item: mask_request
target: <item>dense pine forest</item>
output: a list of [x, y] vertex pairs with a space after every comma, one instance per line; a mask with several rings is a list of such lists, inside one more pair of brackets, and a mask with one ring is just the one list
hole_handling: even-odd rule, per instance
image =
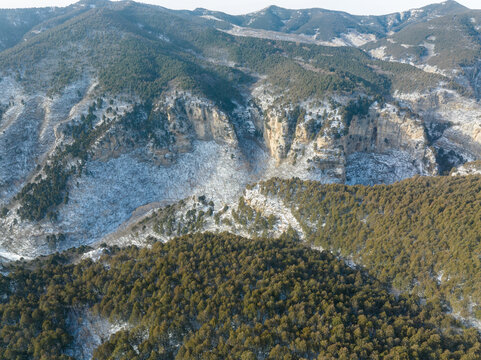
[[481, 357], [481, 339], [475, 329], [464, 329], [433, 302], [423, 306], [415, 296], [392, 296], [380, 282], [373, 280], [360, 270], [353, 270], [328, 253], [312, 250], [296, 240], [287, 238], [251, 240], [227, 234], [199, 234], [179, 238], [165, 244], [156, 242], [151, 249], [131, 247], [124, 249], [113, 248], [97, 262], [88, 259], [75, 264], [66, 264], [76, 257], [75, 252], [36, 260], [26, 266], [12, 265], [10, 275], [0, 277], [0, 285], [3, 295], [0, 301], [0, 358], [5, 359], [69, 359], [68, 350], [73, 340], [68, 327], [69, 314], [85, 311], [113, 322], [127, 322], [128, 326], [111, 337], [94, 352], [94, 359], [336, 359], [473, 359]]
[[264, 193], [279, 197], [288, 205], [299, 220], [310, 242], [319, 245], [368, 268], [380, 281], [392, 283], [395, 289], [422, 294], [468, 316], [467, 308], [472, 310], [471, 314], [481, 319], [481, 310], [477, 304], [481, 296], [480, 261], [481, 180], [480, 176], [452, 177], [417, 177], [391, 185], [362, 186], [322, 185], [316, 182], [274, 179], [262, 184], [260, 189]]

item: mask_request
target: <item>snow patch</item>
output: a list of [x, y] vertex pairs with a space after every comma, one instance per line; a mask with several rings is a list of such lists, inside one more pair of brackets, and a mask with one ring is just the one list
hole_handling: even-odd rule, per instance
[[97, 262], [105, 253], [105, 248], [98, 248], [85, 253], [82, 255], [81, 260], [90, 258], [95, 262]]
[[373, 41], [378, 40], [374, 34], [364, 33], [360, 33], [356, 31], [352, 31], [348, 33], [342, 34], [338, 37], [334, 38], [329, 41], [321, 42], [321, 45], [330, 46], [348, 46], [359, 47]]
[[374, 185], [378, 183], [390, 184], [419, 174], [424, 174], [423, 169], [418, 166], [414, 165], [415, 160], [406, 152], [396, 150], [392, 150], [383, 154], [358, 152], [348, 156], [346, 170], [346, 184], [351, 185], [359, 184], [368, 185]]
[[318, 39], [319, 35], [320, 35], [318, 31], [313, 35], [299, 34], [291, 34], [267, 30], [242, 27], [235, 25], [229, 30], [217, 29], [235, 36], [252, 37], [273, 40], [297, 42], [337, 47], [342, 46], [353, 46], [358, 47], [370, 42], [374, 41], [378, 38], [373, 34], [365, 33], [360, 33], [356, 31], [352, 31], [341, 35], [328, 41], [322, 41]]
[[26, 256], [22, 256], [12, 252], [0, 250], [0, 258], [3, 258], [9, 261], [17, 261], [22, 259], [29, 260], [33, 258]]
[[170, 43], [171, 42], [170, 38], [169, 38], [166, 36], [162, 34], [159, 34], [158, 37], [160, 40]]
[[455, 169], [451, 174], [453, 176], [458, 176], [477, 175], [481, 175], [481, 164], [476, 162], [474, 163], [467, 163], [460, 166]]
[[112, 335], [118, 332], [129, 328], [129, 324], [125, 322], [119, 322], [113, 323], [99, 316], [93, 315], [90, 311], [86, 310], [75, 311], [75, 310], [68, 315], [67, 324], [70, 333], [73, 338], [73, 341], [70, 347], [66, 352], [66, 354], [80, 360], [88, 360], [92, 359], [94, 350], [103, 343], [109, 340]]
[[243, 164], [237, 160], [242, 155], [227, 145], [220, 145], [214, 142], [205, 142], [199, 141], [194, 143], [193, 151], [180, 156], [176, 163], [169, 167], [156, 165], [138, 160], [135, 152], [105, 162], [95, 161], [87, 165], [87, 175], [78, 179], [79, 186], [71, 190], [69, 203], [61, 209], [59, 219], [61, 228], [67, 233], [82, 234], [79, 239], [79, 244], [89, 243], [113, 231], [123, 222], [128, 219], [135, 209], [150, 202], [162, 201], [166, 203], [175, 202], [194, 194], [203, 194], [218, 201], [229, 202], [237, 198], [251, 178]]
[[386, 46], [382, 46], [377, 48], [376, 48], [369, 51], [369, 54], [373, 57], [381, 60], [385, 58], [386, 54]]
[[223, 22], [225, 21], [223, 20], [211, 15], [202, 15], [199, 17], [209, 20], [211, 20]]
[[246, 189], [244, 197], [247, 203], [253, 208], [262, 212], [264, 216], [275, 215], [278, 219], [276, 226], [276, 230], [279, 235], [287, 231], [291, 227], [298, 233], [301, 239], [305, 239], [305, 236], [301, 226], [297, 220], [293, 215], [290, 209], [283, 204], [282, 200], [271, 196], [267, 197], [261, 193], [259, 185], [257, 185], [252, 189], [248, 190]]
[[314, 37], [303, 34], [290, 34], [279, 32], [267, 30], [258, 29], [241, 27], [234, 24], [231, 29], [227, 30], [223, 29], [219, 29], [217, 30], [222, 31], [234, 36], [245, 37], [250, 37], [273, 40], [280, 41], [287, 41], [305, 43], [323, 45], [323, 42], [316, 40]]
[[421, 45], [426, 48], [427, 52], [427, 54], [422, 57], [422, 61], [426, 62], [430, 60], [433, 57], [439, 55], [434, 52], [435, 48], [435, 44], [427, 43], [429, 42], [425, 42]]

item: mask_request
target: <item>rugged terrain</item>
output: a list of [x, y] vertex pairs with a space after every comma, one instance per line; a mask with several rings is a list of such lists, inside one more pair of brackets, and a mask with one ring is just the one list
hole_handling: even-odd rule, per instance
[[[0, 154], [1, 255], [10, 260], [92, 243], [122, 229], [150, 210], [195, 195], [204, 195], [223, 204], [235, 203], [247, 184], [274, 177], [311, 179], [326, 183], [366, 184], [391, 183], [411, 176], [444, 174], [459, 165], [481, 156], [478, 93], [472, 43], [457, 44], [471, 50], [467, 56], [454, 58], [450, 64], [434, 62], [434, 53], [447, 57], [435, 43], [442, 36], [425, 34], [434, 45], [432, 54], [407, 61], [403, 56], [377, 56], [384, 43], [394, 44], [393, 39], [446, 22], [455, 28], [467, 15], [474, 25], [477, 14], [452, 1], [385, 17], [357, 17], [325, 10], [292, 11], [273, 7], [240, 18], [204, 10], [176, 11], [131, 2], [83, 1], [67, 8], [21, 12], [4, 10], [5, 34], [15, 27], [17, 36], [3, 42], [5, 48], [0, 54], [1, 87]], [[27, 18], [19, 28], [16, 18]], [[317, 30], [330, 28], [331, 32]]]
[[[344, 353], [385, 357], [478, 358], [479, 333], [464, 326], [481, 328], [480, 249], [479, 245], [481, 149], [480, 12], [450, 1], [386, 16], [359, 16], [321, 9], [289, 10], [273, 6], [251, 14], [235, 16], [209, 10], [179, 11], [128, 1], [85, 0], [64, 8], [0, 10], [0, 293], [0, 354], [6, 358], [108, 358], [113, 354], [119, 358], [187, 357], [210, 351], [213, 357], [265, 358], [291, 352], [295, 358]], [[312, 286], [323, 279], [314, 304], [322, 319], [300, 324], [288, 315], [301, 314], [312, 305]], [[292, 283], [286, 291], [268, 287], [259, 295], [276, 265]], [[295, 336], [270, 325], [263, 329], [267, 317], [275, 325], [283, 313], [282, 327], [299, 330]], [[348, 306], [329, 306], [326, 290]], [[221, 327], [212, 327], [212, 319], [231, 316]], [[224, 329], [230, 323], [241, 346]], [[227, 315], [224, 303], [243, 313]], [[251, 274], [266, 273], [251, 284]], [[180, 306], [179, 298], [193, 300]], [[196, 274], [208, 269], [205, 278]]]
[[177, 358], [246, 359], [274, 359], [288, 357], [293, 359], [350, 357], [367, 358], [411, 358], [453, 359], [480, 358], [480, 335], [473, 329], [467, 329], [458, 321], [442, 312], [442, 308], [436, 303], [421, 305], [417, 296], [389, 294], [384, 285], [358, 269], [352, 269], [329, 253], [310, 249], [289, 235], [278, 239], [248, 239], [224, 233], [219, 235], [199, 234], [179, 238], [166, 243], [156, 242], [151, 249], [132, 247], [122, 249], [111, 248], [109, 254], [93, 261], [88, 259], [69, 265], [75, 253], [54, 254], [45, 259], [11, 265], [12, 274], [0, 277], [2, 300], [0, 304], [0, 358], [8, 360], [19, 358], [40, 358], [66, 360], [81, 359], [173, 359]]

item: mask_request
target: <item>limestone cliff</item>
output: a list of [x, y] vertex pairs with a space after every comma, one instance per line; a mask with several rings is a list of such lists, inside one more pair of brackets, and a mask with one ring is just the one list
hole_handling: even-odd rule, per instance
[[[481, 142], [477, 114], [479, 107], [477, 103], [454, 93], [442, 90], [422, 95], [400, 95], [382, 104], [363, 97], [368, 107], [361, 113], [347, 115], [346, 108], [360, 96], [334, 96], [323, 99], [310, 98], [300, 102], [291, 102], [261, 81], [246, 92], [244, 101], [228, 112], [212, 101], [193, 93], [171, 89], [161, 94], [149, 105], [129, 96], [102, 94], [97, 90], [95, 80], [86, 79], [53, 98], [46, 96], [41, 102], [36, 94], [28, 93], [10, 77], [2, 82], [9, 94], [0, 99], [3, 109], [0, 138], [0, 162], [13, 171], [0, 173], [0, 187], [4, 193], [0, 226], [3, 236], [0, 246], [5, 256], [13, 258], [30, 254], [45, 253], [94, 241], [114, 231], [131, 216], [132, 212], [150, 203], [165, 204], [178, 201], [189, 196], [205, 194], [220, 204], [229, 204], [237, 200], [247, 184], [275, 176], [317, 180], [324, 183], [372, 184], [394, 182], [417, 174], [434, 176], [452, 156], [462, 162], [481, 157]], [[64, 202], [51, 209], [57, 213], [54, 218], [37, 222], [22, 220], [17, 213], [22, 204], [15, 196], [26, 184], [46, 179], [46, 167], [51, 165], [55, 159], [60, 159], [67, 170]], [[19, 133], [16, 153], [11, 152], [9, 146], [13, 134]]]
[[[355, 172], [353, 181], [363, 183], [361, 169], [357, 169], [360, 157], [368, 158], [375, 156], [396, 158], [392, 165], [386, 167], [384, 160], [375, 171], [377, 174], [366, 183], [393, 182], [414, 174], [433, 175], [438, 173], [435, 155], [430, 146], [424, 120], [417, 114], [408, 108], [392, 103], [380, 105], [376, 102], [371, 104], [366, 114], [352, 116], [348, 123], [342, 114], [345, 107], [342, 102], [322, 101], [307, 101], [294, 107], [276, 105], [273, 97], [269, 103], [262, 98], [258, 101], [265, 109], [264, 139], [271, 155], [280, 166], [284, 162], [296, 163], [302, 166], [304, 159], [310, 172], [321, 172], [333, 182], [346, 182], [346, 173]], [[392, 174], [397, 161], [400, 167], [409, 168], [406, 173]], [[340, 99], [346, 104], [350, 99]]]
[[214, 141], [219, 143], [237, 147], [238, 143], [233, 124], [229, 116], [211, 101], [197, 97], [189, 93], [173, 91], [163, 95], [156, 103], [149, 107], [141, 106], [135, 109], [135, 113], [120, 119], [110, 127], [108, 131], [103, 135], [96, 145], [94, 158], [106, 160], [118, 157], [122, 154], [126, 154], [142, 147], [146, 148], [142, 157], [146, 160], [151, 160], [160, 165], [170, 165], [182, 154], [192, 151], [194, 141]]

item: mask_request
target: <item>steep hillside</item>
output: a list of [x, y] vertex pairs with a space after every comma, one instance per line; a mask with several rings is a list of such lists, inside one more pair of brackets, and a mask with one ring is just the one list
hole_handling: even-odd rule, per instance
[[441, 73], [454, 78], [461, 84], [471, 89], [479, 100], [480, 96], [479, 75], [479, 59], [481, 48], [480, 34], [481, 14], [479, 10], [467, 10], [460, 13], [436, 18], [424, 23], [413, 24], [396, 33], [390, 34], [387, 38], [365, 45], [364, 49], [376, 58], [412, 64], [430, 72]]
[[109, 0], [82, 0], [72, 5], [65, 7], [52, 7], [40, 8], [18, 9], [0, 9], [0, 51], [10, 48], [39, 34], [48, 29], [59, 25], [70, 19], [96, 7], [106, 6]]
[[203, 231], [229, 232], [252, 238], [278, 237], [285, 233], [294, 234], [315, 248], [326, 249], [353, 266], [361, 266], [383, 282], [391, 284], [393, 293], [414, 293], [429, 300], [440, 302], [447, 311], [466, 319], [471, 324], [481, 328], [481, 312], [479, 307], [481, 292], [479, 275], [481, 264], [479, 257], [480, 247], [479, 234], [481, 177], [466, 174], [479, 174], [479, 162], [467, 164], [445, 177], [416, 177], [392, 185], [360, 186], [348, 186], [336, 184], [323, 184], [311, 181], [274, 179], [248, 187], [242, 196], [235, 202], [228, 205], [208, 196], [189, 198], [175, 204], [147, 211], [118, 231], [104, 238], [103, 242], [124, 246], [131, 243], [144, 246], [157, 239], [167, 241], [176, 236]]
[[11, 274], [0, 277], [0, 285], [3, 295], [0, 305], [0, 355], [2, 359], [33, 358], [64, 359], [98, 359], [196, 358], [229, 359], [278, 358], [288, 356], [293, 359], [312, 358], [337, 358], [341, 355], [363, 358], [388, 358], [461, 359], [481, 357], [479, 334], [472, 329], [466, 330], [459, 323], [443, 314], [437, 304], [420, 305], [416, 297], [390, 295], [379, 282], [370, 279], [361, 271], [351, 269], [328, 253], [311, 250], [291, 239], [253, 241], [227, 234], [218, 235], [207, 234], [179, 238], [166, 244], [157, 243], [150, 249], [129, 248], [122, 250], [112, 248], [96, 262], [89, 259], [74, 265], [67, 265], [67, 256], [55, 255], [28, 265], [28, 270], [18, 264], [11, 266]]
[[0, 52], [17, 44], [21, 41], [25, 34], [32, 30], [37, 25], [51, 18], [58, 16], [64, 12], [64, 9], [54, 8], [42, 8], [38, 9], [0, 9]]
[[179, 11], [128, 1], [84, 0], [65, 8], [0, 11], [0, 359], [133, 359], [178, 358], [249, 359], [290, 358], [481, 359], [479, 333], [464, 326], [481, 327], [480, 223], [481, 113], [479, 73], [481, 14], [450, 1], [387, 16], [357, 16], [323, 9], [289, 10], [273, 6], [252, 14], [235, 16], [207, 10]]
[[[9, 171], [0, 172], [0, 255], [7, 258], [31, 257], [94, 242], [119, 229], [120, 225], [149, 209], [176, 202], [190, 196], [203, 194], [222, 204], [235, 203], [247, 184], [277, 176], [283, 178], [297, 177], [328, 183], [366, 184], [390, 183], [416, 175], [435, 175], [449, 172], [452, 167], [481, 157], [480, 130], [477, 118], [480, 107], [473, 95], [473, 90], [451, 77], [424, 71], [411, 65], [374, 59], [361, 49], [350, 47], [336, 47], [231, 35], [215, 20], [201, 12], [173, 11], [160, 7], [129, 2], [85, 1], [64, 9], [64, 13], [38, 24], [20, 43], [0, 53], [0, 167]], [[429, 18], [457, 10], [454, 2], [421, 11]]]
[[290, 209], [299, 223], [306, 238], [314, 244], [329, 249], [366, 267], [382, 280], [392, 282], [394, 289], [411, 291], [445, 302], [456, 312], [479, 319], [480, 313], [477, 305], [480, 299], [479, 278], [479, 231], [476, 225], [479, 221], [480, 209], [478, 202], [481, 179], [477, 176], [462, 177], [415, 178], [390, 186], [363, 187], [323, 186], [311, 182], [274, 180], [260, 185], [260, 193], [277, 198]]

